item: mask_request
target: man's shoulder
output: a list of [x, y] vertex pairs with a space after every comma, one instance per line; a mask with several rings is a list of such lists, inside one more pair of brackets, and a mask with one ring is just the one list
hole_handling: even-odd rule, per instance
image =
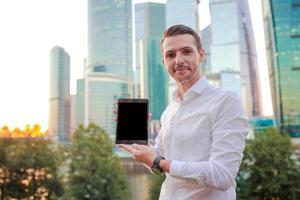
[[168, 112], [176, 108], [177, 104], [175, 101], [173, 101], [169, 103], [163, 113], [163, 114]]
[[216, 106], [221, 104], [222, 102], [227, 101], [239, 101], [240, 99], [239, 95], [236, 93], [232, 91], [226, 90], [222, 88], [215, 87], [210, 85], [207, 89], [207, 96], [209, 99], [212, 105]]

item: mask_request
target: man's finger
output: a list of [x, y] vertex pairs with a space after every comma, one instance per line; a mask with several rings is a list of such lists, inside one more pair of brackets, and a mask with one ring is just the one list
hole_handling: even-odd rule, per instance
[[145, 149], [146, 146], [144, 145], [137, 144], [133, 144], [132, 147], [138, 150], [142, 150]]
[[153, 120], [152, 119], [152, 113], [149, 113], [148, 118], [149, 121]]
[[120, 144], [119, 147], [125, 150], [134, 155], [135, 155], [139, 152], [138, 151], [137, 149], [125, 144]]

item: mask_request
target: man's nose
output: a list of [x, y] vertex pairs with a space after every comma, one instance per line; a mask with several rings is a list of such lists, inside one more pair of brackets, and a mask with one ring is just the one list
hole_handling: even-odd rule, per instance
[[184, 61], [182, 55], [178, 54], [177, 56], [176, 54], [176, 64], [179, 65], [183, 63]]

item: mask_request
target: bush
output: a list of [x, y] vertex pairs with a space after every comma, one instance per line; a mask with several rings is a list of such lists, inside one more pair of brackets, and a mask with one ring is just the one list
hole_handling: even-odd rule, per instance
[[285, 134], [280, 134], [274, 129], [270, 129], [265, 133], [261, 133], [253, 140], [248, 141], [244, 154], [244, 156], [240, 171], [237, 177], [237, 198], [243, 200], [249, 200], [253, 199], [258, 200], [293, 200], [300, 199], [300, 173], [299, 156], [296, 156], [295, 152], [295, 148], [291, 143], [290, 138]]
[[159, 198], [161, 188], [162, 184], [164, 181], [166, 177], [165, 175], [153, 175], [150, 180], [150, 185], [149, 196], [149, 200], [158, 200]]

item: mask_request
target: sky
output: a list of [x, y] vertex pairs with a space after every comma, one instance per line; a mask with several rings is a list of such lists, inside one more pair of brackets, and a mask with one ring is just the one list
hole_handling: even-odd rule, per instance
[[[71, 57], [71, 94], [76, 94], [76, 79], [83, 77], [83, 60], [87, 54], [87, 0], [11, 0], [7, 1], [0, 1], [0, 22], [1, 26], [0, 37], [0, 90], [1, 94], [0, 101], [0, 127], [7, 125], [10, 127], [23, 127], [27, 124], [41, 124], [42, 128], [46, 129], [48, 125], [49, 72], [49, 53], [52, 48], [57, 45], [63, 47]], [[252, 19], [255, 23], [254, 27], [254, 31], [257, 48], [258, 59], [262, 86], [264, 93], [263, 103], [264, 107], [264, 115], [268, 116], [272, 114], [271, 102], [267, 75], [267, 66], [265, 57], [263, 31], [260, 0], [250, 0], [250, 10], [252, 15]], [[210, 23], [208, 0], [201, 0], [199, 11], [200, 13], [200, 28], [202, 29]], [[134, 0], [135, 3], [145, 2], [147, 0]], [[165, 2], [165, 0], [153, 0], [150, 2]]]

